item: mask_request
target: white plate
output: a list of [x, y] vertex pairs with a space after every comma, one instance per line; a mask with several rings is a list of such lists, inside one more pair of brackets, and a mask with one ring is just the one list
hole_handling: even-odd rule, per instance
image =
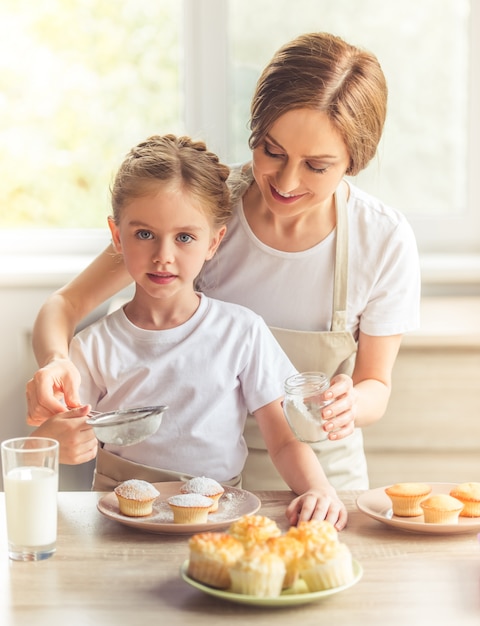
[[193, 579], [187, 575], [188, 560], [183, 563], [180, 572], [181, 576], [185, 582], [205, 593], [231, 602], [256, 606], [275, 607], [289, 607], [297, 605], [310, 603], [324, 599], [332, 595], [343, 591], [355, 585], [360, 579], [363, 573], [363, 569], [357, 561], [353, 560], [354, 578], [350, 583], [344, 585], [321, 591], [315, 592], [308, 592], [306, 585], [301, 580], [291, 589], [283, 591], [280, 596], [274, 597], [261, 597], [249, 595], [233, 593], [228, 591], [217, 589], [201, 583]]
[[153, 511], [150, 516], [134, 518], [126, 516], [120, 513], [116, 494], [112, 492], [100, 498], [97, 504], [98, 510], [106, 517], [125, 525], [145, 531], [156, 533], [189, 534], [205, 531], [211, 531], [225, 528], [243, 515], [253, 514], [259, 510], [261, 503], [258, 497], [247, 491], [233, 487], [225, 486], [225, 491], [219, 502], [219, 507], [217, 512], [209, 514], [207, 523], [197, 524], [174, 524], [173, 519], [173, 513], [166, 501], [170, 496], [179, 494], [181, 486], [185, 483], [179, 481], [154, 483], [153, 484], [161, 494], [153, 503]]
[[[472, 533], [480, 531], [480, 518], [472, 518], [460, 517], [457, 524], [439, 524], [425, 523], [422, 515], [414, 517], [400, 517], [393, 515], [390, 498], [385, 493], [385, 486], [367, 491], [362, 494], [357, 498], [356, 503], [359, 510], [371, 517], [390, 526], [411, 532], [437, 534], [453, 534]], [[458, 483], [429, 483], [432, 488], [432, 494], [449, 494], [450, 490]]]

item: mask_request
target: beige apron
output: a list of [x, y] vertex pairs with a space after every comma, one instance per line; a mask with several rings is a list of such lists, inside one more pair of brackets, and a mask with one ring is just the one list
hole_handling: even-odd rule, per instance
[[[272, 327], [271, 330], [298, 371], [322, 371], [331, 376], [340, 373], [352, 374], [354, 368], [357, 346], [352, 333], [346, 329], [347, 312], [348, 260], [348, 230], [347, 203], [343, 183], [335, 194], [337, 221], [336, 229], [337, 233], [332, 326], [330, 331], [315, 332], [311, 331], [297, 331]], [[368, 489], [368, 477], [361, 430], [357, 428], [352, 435], [338, 441], [325, 440], [311, 445], [314, 450], [332, 485], [337, 489]], [[254, 417], [249, 414], [244, 433], [249, 450], [249, 454], [242, 476], [243, 487], [247, 489], [283, 489], [288, 488], [271, 461]]]
[[[193, 477], [192, 475], [140, 464], [123, 458], [108, 451], [101, 447], [98, 448], [92, 488], [95, 491], [111, 491], [123, 481], [134, 478], [154, 482], [185, 481]], [[228, 481], [222, 481], [223, 485], [238, 487], [242, 486], [241, 476], [238, 476]]]

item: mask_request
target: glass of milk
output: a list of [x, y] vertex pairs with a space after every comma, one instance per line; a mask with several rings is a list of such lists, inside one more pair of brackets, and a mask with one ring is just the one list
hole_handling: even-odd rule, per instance
[[56, 440], [38, 437], [21, 437], [1, 442], [1, 452], [5, 499], [9, 558], [14, 560], [25, 561], [35, 561], [48, 558], [55, 552], [57, 533], [57, 508], [59, 445]]
[[286, 417], [293, 432], [299, 440], [310, 443], [315, 443], [327, 439], [328, 435], [323, 429], [322, 410], [334, 400], [323, 400], [323, 393], [330, 387], [330, 381], [327, 375], [322, 372], [303, 372], [290, 377], [284, 382], [285, 394], [283, 408]]

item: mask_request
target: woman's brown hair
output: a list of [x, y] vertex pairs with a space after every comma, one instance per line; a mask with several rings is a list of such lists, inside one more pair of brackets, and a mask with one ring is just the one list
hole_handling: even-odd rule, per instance
[[375, 154], [382, 134], [386, 115], [387, 87], [385, 78], [377, 58], [369, 52], [350, 45], [338, 37], [327, 33], [312, 33], [300, 36], [278, 50], [259, 78], [252, 102], [250, 125], [251, 132], [249, 144], [252, 149], [256, 148], [265, 137], [274, 122], [283, 114], [293, 109], [308, 108], [325, 112], [345, 143], [350, 156], [350, 165], [346, 173], [353, 176], [366, 167]]

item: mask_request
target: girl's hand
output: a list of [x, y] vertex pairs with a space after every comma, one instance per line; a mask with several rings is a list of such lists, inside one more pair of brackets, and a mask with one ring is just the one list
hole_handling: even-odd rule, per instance
[[85, 423], [88, 418], [88, 414], [91, 407], [88, 405], [60, 413], [50, 417], [31, 434], [36, 436], [56, 439], [60, 445], [60, 450], [59, 463], [73, 465], [84, 463], [94, 458], [97, 453], [98, 441], [94, 433], [93, 428]]
[[305, 493], [292, 500], [286, 511], [286, 516], [290, 524], [294, 526], [301, 521], [307, 521], [311, 519], [326, 520], [332, 523], [339, 532], [345, 527], [347, 520], [347, 511], [345, 506], [338, 496], [334, 488], [329, 485], [325, 490], [312, 490]]
[[26, 394], [28, 408], [27, 425], [37, 426], [58, 413], [64, 412], [66, 407], [80, 407], [81, 403], [78, 394], [80, 383], [80, 375], [77, 369], [68, 358], [54, 360], [38, 370], [27, 383]]
[[357, 413], [357, 393], [354, 387], [351, 377], [344, 374], [340, 374], [332, 378], [330, 387], [324, 394], [324, 400], [335, 400], [323, 410], [322, 417], [326, 422], [323, 427], [328, 434], [328, 438], [333, 441], [345, 438], [353, 433], [355, 426], [355, 420]]

